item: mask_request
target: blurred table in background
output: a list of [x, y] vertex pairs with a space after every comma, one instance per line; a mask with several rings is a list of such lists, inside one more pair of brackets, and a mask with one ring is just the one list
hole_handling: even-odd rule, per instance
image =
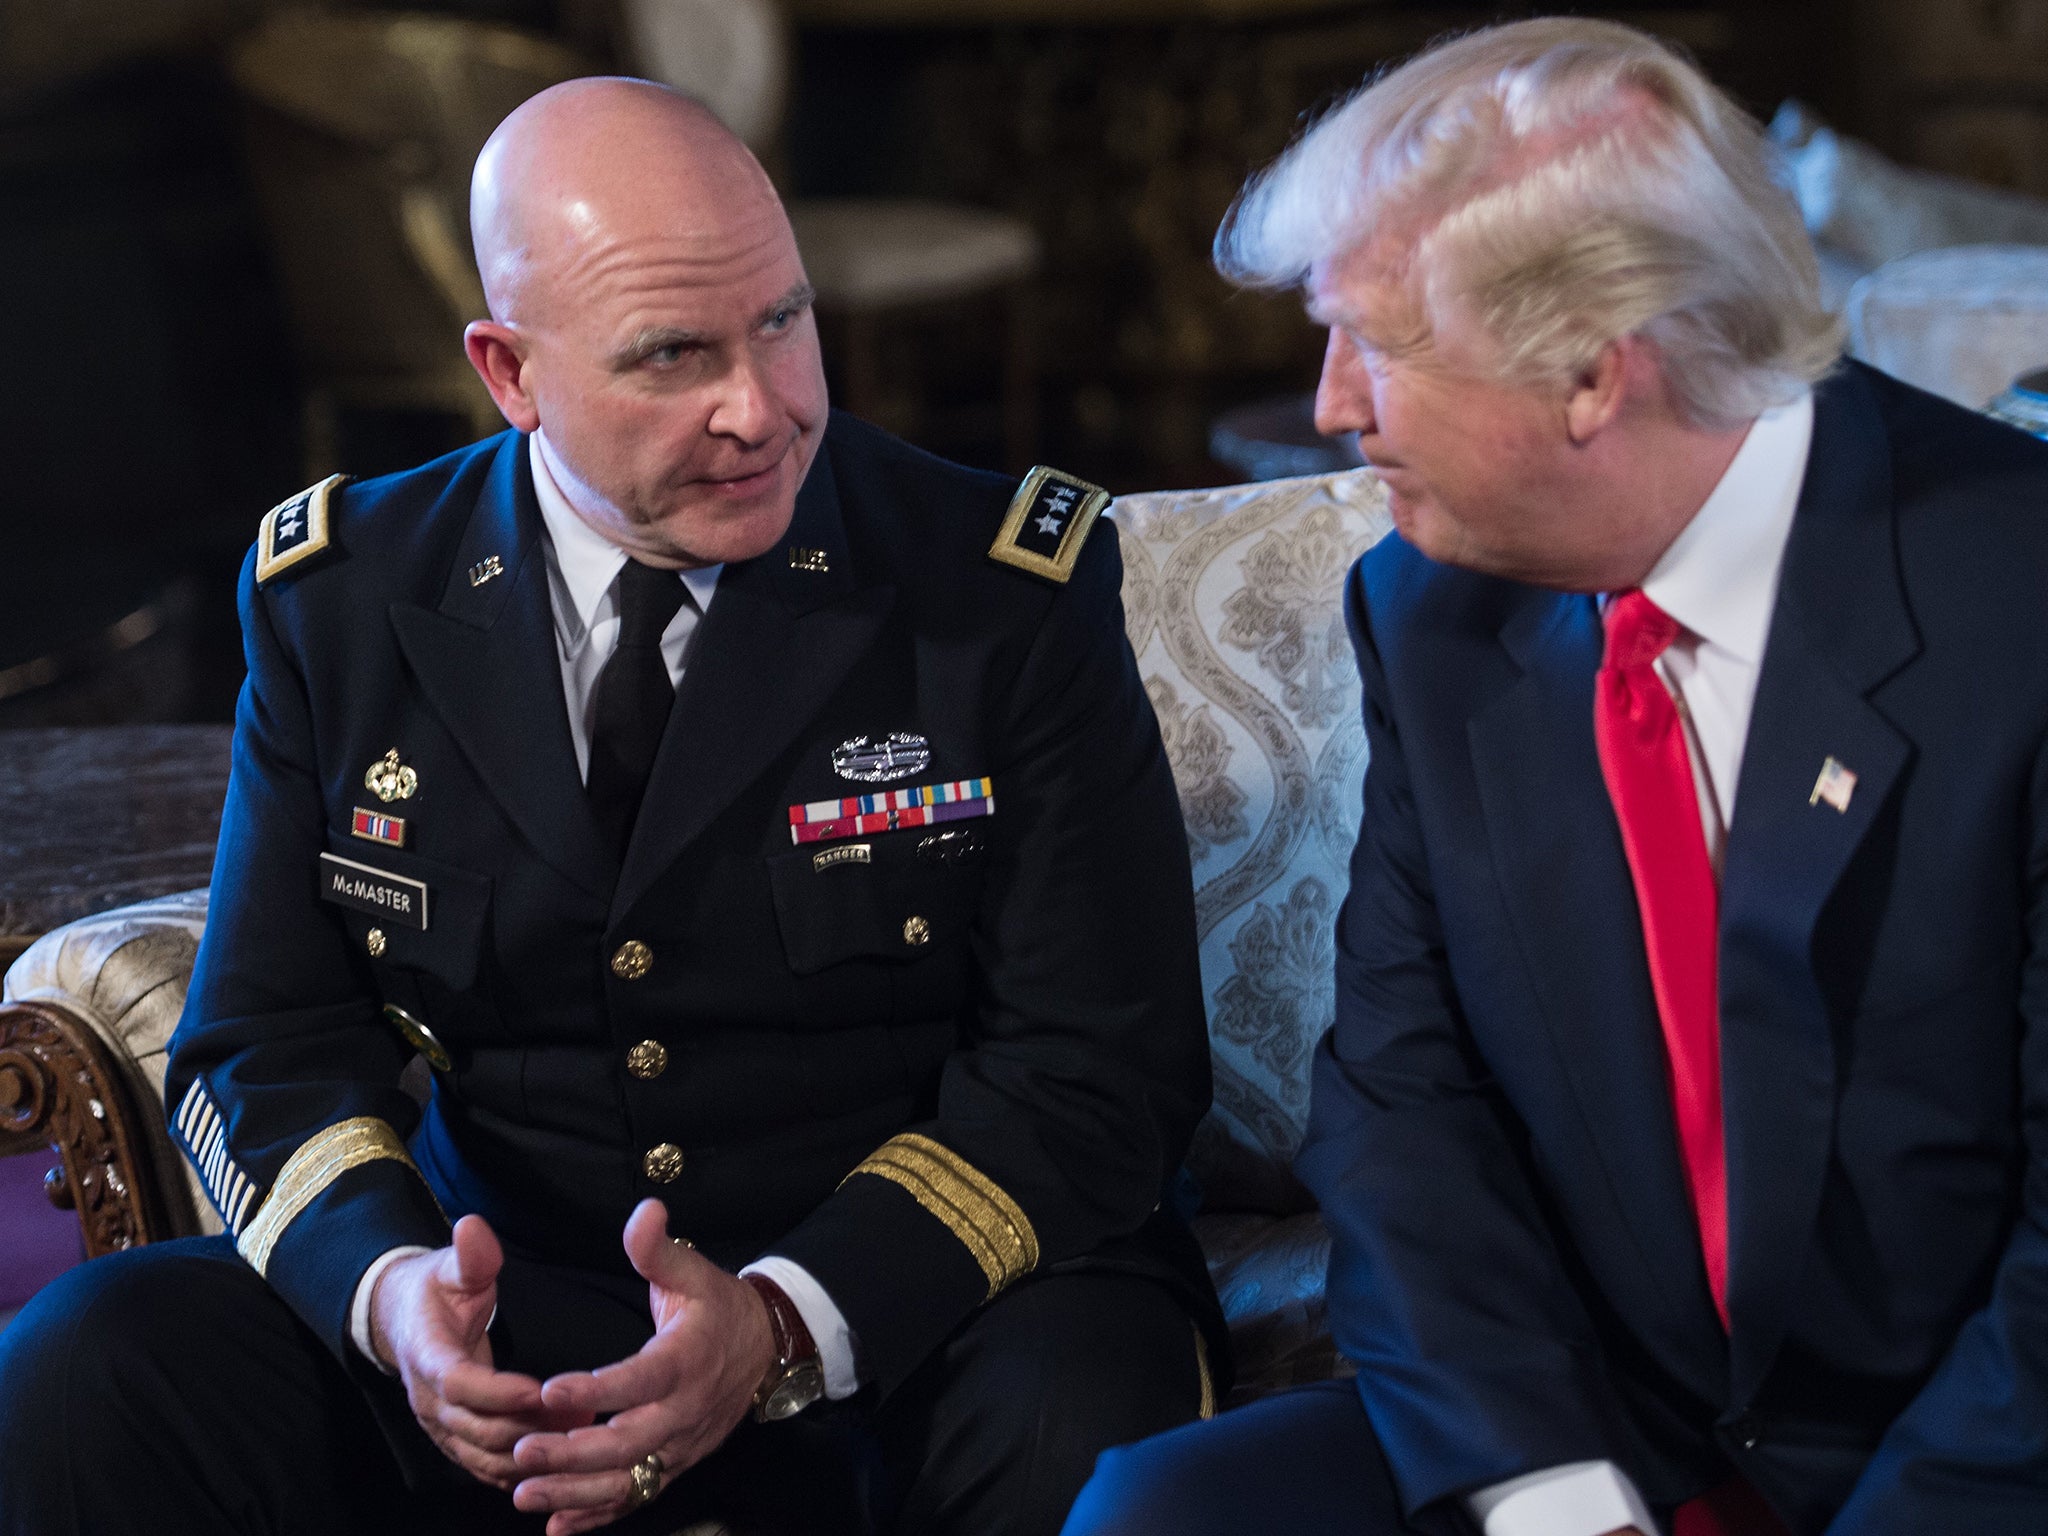
[[64, 923], [132, 902], [206, 885], [210, 879], [229, 769], [231, 726], [182, 725], [0, 731], [0, 969], [14, 960], [36, 937]]

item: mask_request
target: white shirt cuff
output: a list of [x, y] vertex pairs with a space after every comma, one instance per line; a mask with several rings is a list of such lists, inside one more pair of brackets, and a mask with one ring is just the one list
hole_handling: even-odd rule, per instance
[[837, 1401], [852, 1396], [860, 1387], [856, 1361], [856, 1341], [842, 1313], [816, 1279], [800, 1265], [784, 1256], [768, 1255], [745, 1266], [740, 1274], [758, 1273], [779, 1286], [795, 1306], [819, 1351], [827, 1399]]
[[393, 1376], [394, 1370], [382, 1362], [375, 1354], [371, 1329], [371, 1302], [376, 1282], [390, 1265], [402, 1258], [434, 1251], [422, 1245], [404, 1245], [383, 1252], [366, 1270], [355, 1291], [349, 1315], [349, 1331], [351, 1339], [358, 1351], [384, 1374]]
[[1497, 1483], [1468, 1496], [1467, 1505], [1472, 1518], [1481, 1525], [1484, 1536], [1599, 1536], [1631, 1525], [1650, 1536], [1658, 1536], [1658, 1529], [1632, 1480], [1614, 1462], [1590, 1461], [1558, 1466]]

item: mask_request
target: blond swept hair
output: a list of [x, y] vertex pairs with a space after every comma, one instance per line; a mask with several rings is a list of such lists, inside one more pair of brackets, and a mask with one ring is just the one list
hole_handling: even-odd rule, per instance
[[1575, 378], [1608, 343], [1635, 333], [1654, 343], [1679, 410], [1704, 427], [1731, 428], [1788, 399], [1832, 368], [1841, 351], [1841, 324], [1822, 307], [1813, 247], [1758, 126], [1678, 53], [1642, 32], [1616, 23], [1551, 17], [1481, 30], [1439, 44], [1362, 87], [1321, 117], [1278, 161], [1247, 183], [1216, 236], [1215, 259], [1222, 274], [1248, 285], [1284, 288], [1373, 241], [1399, 251], [1393, 266], [1426, 336], [1460, 312], [1493, 344], [1501, 378], [1534, 385]]

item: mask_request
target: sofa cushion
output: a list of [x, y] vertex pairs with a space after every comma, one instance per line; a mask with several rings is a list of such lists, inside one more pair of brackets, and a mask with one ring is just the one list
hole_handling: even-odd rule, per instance
[[1333, 932], [1359, 821], [1365, 749], [1357, 678], [1340, 607], [1348, 566], [1392, 527], [1383, 487], [1370, 469], [1212, 490], [1126, 495], [1111, 513], [1124, 553], [1126, 627], [1158, 719], [1180, 793], [1194, 871], [1202, 973], [1213, 1051], [1216, 1098], [1189, 1159], [1209, 1211], [1303, 1212], [1312, 1204], [1290, 1171], [1307, 1114], [1309, 1057], [1334, 1012]]

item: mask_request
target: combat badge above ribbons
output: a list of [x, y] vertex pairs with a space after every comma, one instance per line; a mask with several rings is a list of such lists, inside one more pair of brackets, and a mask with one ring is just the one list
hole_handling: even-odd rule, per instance
[[332, 494], [348, 477], [337, 473], [279, 504], [266, 514], [259, 529], [255, 577], [259, 585], [327, 548], [330, 541], [329, 507]]
[[1055, 469], [1043, 466], [1032, 469], [1022, 482], [989, 553], [990, 558], [1064, 585], [1070, 578], [1092, 524], [1111, 500], [1108, 491]]
[[878, 743], [867, 736], [854, 737], [841, 743], [831, 751], [833, 770], [841, 777], [859, 782], [876, 783], [885, 782], [922, 772], [929, 766], [931, 758], [929, 740], [924, 736], [906, 732], [891, 732]]

